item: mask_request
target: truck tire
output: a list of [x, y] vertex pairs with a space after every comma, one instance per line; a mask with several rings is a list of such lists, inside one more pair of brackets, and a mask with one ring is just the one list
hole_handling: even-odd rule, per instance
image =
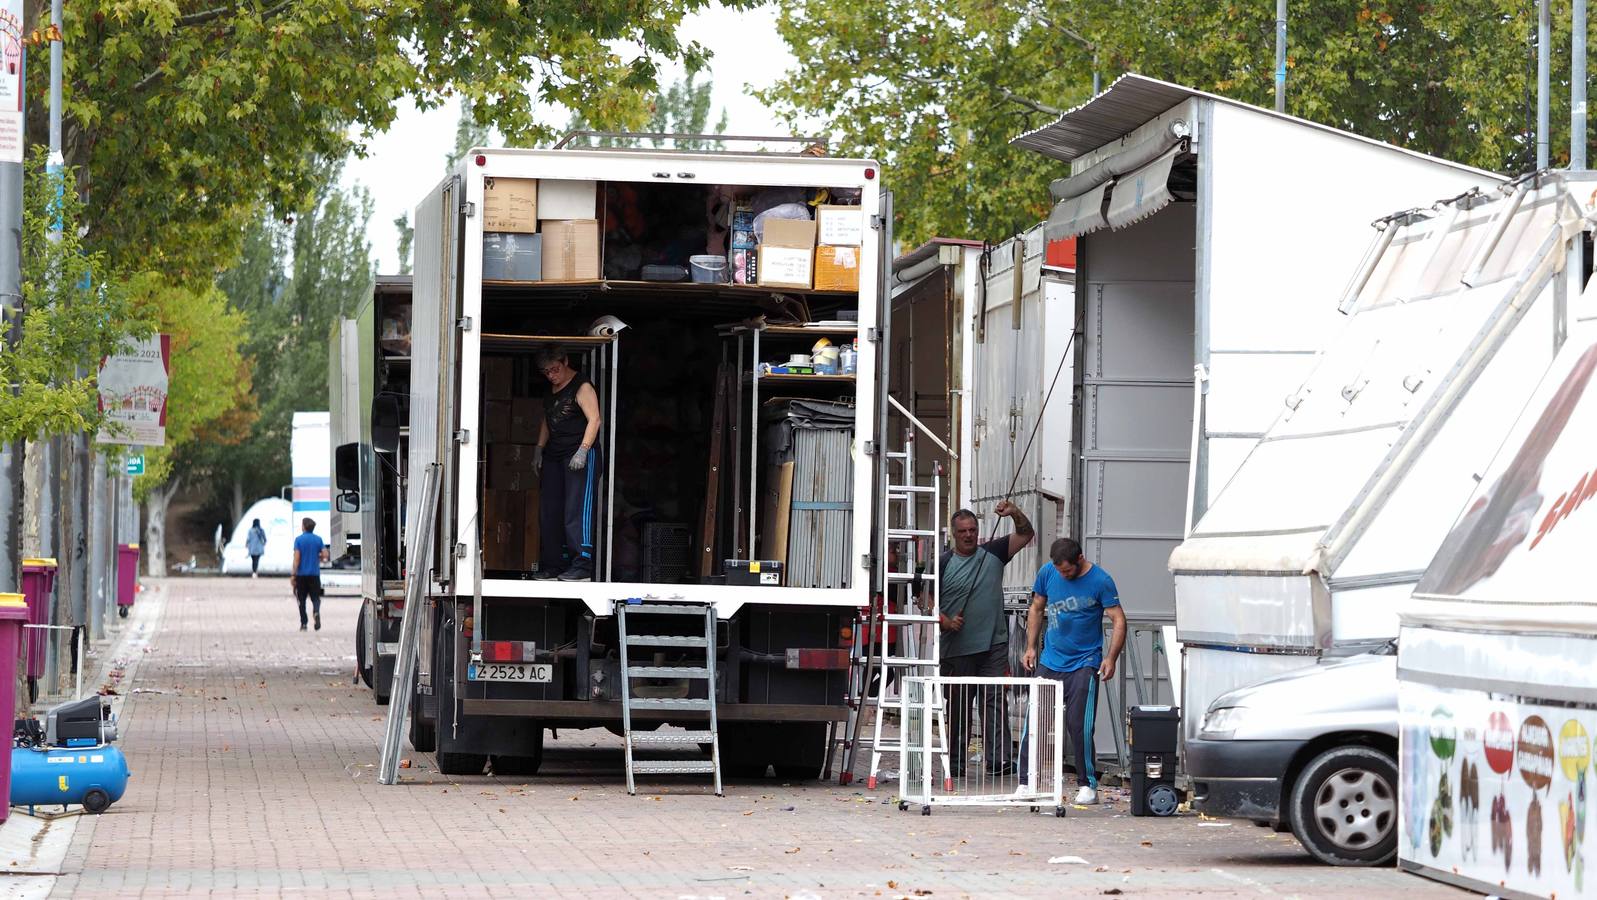
[[409, 714], [409, 741], [416, 752], [435, 752], [437, 745], [437, 736], [436, 723], [423, 721], [421, 709], [422, 700], [420, 695], [413, 690]]
[[488, 756], [484, 754], [444, 752], [439, 752], [435, 754], [439, 772], [448, 775], [482, 775], [487, 764]]
[[1342, 866], [1372, 866], [1388, 864], [1395, 857], [1397, 841], [1397, 767], [1390, 755], [1371, 747], [1356, 745], [1333, 748], [1314, 758], [1299, 775], [1292, 789], [1289, 810], [1293, 833], [1313, 857], [1326, 864]]
[[357, 628], [355, 637], [357, 666], [361, 680], [369, 688], [373, 688], [373, 668], [370, 661], [366, 657], [366, 644], [367, 630], [366, 615], [363, 608], [357, 619]]

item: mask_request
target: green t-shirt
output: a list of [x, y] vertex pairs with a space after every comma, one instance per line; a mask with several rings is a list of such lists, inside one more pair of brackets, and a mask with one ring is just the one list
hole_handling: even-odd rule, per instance
[[940, 612], [949, 617], [963, 614], [964, 622], [960, 632], [945, 631], [941, 637], [941, 656], [945, 658], [986, 652], [995, 646], [1007, 644], [1008, 630], [1003, 613], [1003, 569], [1011, 557], [1008, 535], [980, 544], [970, 556], [962, 556], [946, 549], [940, 561]]

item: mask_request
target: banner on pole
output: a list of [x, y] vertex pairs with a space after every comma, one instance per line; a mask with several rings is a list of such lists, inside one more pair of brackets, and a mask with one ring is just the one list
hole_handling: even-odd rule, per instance
[[99, 408], [106, 418], [97, 439], [100, 443], [164, 446], [170, 369], [170, 335], [158, 334], [142, 340], [130, 341], [121, 351], [102, 360], [98, 378]]
[[24, 109], [23, 76], [24, 51], [23, 0], [0, 0], [0, 163], [22, 163], [24, 159]]

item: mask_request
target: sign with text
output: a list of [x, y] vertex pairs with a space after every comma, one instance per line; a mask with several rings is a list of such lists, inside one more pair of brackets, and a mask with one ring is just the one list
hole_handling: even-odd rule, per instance
[[141, 454], [128, 457], [126, 461], [126, 474], [136, 476], [145, 474], [145, 457]]
[[23, 0], [0, 0], [0, 162], [22, 163], [24, 156], [23, 62], [24, 58]]
[[99, 407], [105, 419], [97, 439], [100, 443], [157, 446], [164, 446], [171, 357], [169, 335], [159, 334], [125, 344], [122, 351], [102, 360], [99, 372]]

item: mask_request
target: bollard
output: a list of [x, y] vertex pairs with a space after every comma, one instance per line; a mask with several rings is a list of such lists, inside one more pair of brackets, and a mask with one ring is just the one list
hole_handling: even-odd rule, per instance
[[[21, 647], [23, 630], [22, 626], [30, 616], [25, 595], [12, 593], [0, 593], [0, 672], [16, 673]], [[0, 678], [0, 722], [15, 722], [16, 698], [15, 694], [16, 682], [14, 676]], [[9, 754], [4, 754], [4, 760], [0, 764], [0, 796], [9, 798], [11, 783], [11, 762]], [[4, 822], [10, 808], [9, 803], [0, 805], [0, 822]]]
[[[50, 625], [50, 608], [57, 565], [57, 560], [48, 558], [28, 558], [23, 560], [22, 590], [30, 612], [29, 622], [35, 625]], [[33, 630], [25, 640], [27, 647], [27, 677], [35, 680], [43, 676], [46, 652], [47, 633], [43, 630]]]
[[137, 587], [137, 577], [140, 555], [139, 544], [119, 544], [117, 556], [117, 592], [116, 599], [119, 617], [126, 618], [128, 614], [128, 609], [135, 603]]

